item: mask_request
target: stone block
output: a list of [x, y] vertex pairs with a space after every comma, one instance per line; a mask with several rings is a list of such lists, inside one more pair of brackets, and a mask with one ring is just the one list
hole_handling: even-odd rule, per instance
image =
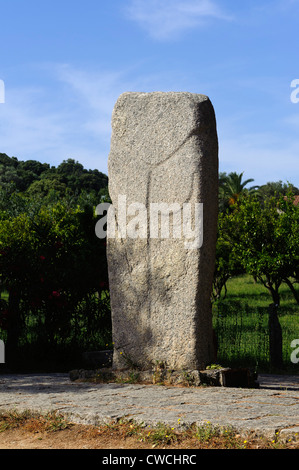
[[83, 362], [84, 362], [84, 366], [88, 368], [94, 368], [109, 367], [112, 365], [112, 361], [113, 351], [111, 350], [103, 350], [101, 351], [88, 351], [82, 354]]
[[181, 92], [133, 93], [123, 93], [117, 101], [113, 110], [111, 146], [108, 162], [109, 192], [112, 200], [112, 209], [108, 218], [107, 250], [114, 348], [113, 367], [118, 369], [137, 365], [142, 369], [149, 369], [157, 360], [174, 369], [199, 370], [214, 360], [211, 306], [210, 299], [214, 269], [218, 204], [218, 142], [214, 110], [209, 98], [203, 95]]

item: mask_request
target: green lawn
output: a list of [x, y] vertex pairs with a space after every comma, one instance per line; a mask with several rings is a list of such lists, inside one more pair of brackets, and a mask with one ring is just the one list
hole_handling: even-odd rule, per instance
[[[227, 296], [217, 304], [213, 306], [213, 323], [218, 339], [218, 361], [221, 365], [232, 366], [245, 366], [256, 367], [260, 371], [269, 371], [268, 307], [272, 300], [268, 291], [262, 284], [254, 282], [252, 276], [245, 275], [231, 278], [227, 284]], [[290, 359], [292, 349], [290, 345], [292, 340], [299, 338], [299, 307], [289, 289], [285, 284], [280, 287], [281, 303], [279, 310], [279, 320], [282, 328], [283, 338], [283, 358], [286, 371], [299, 372], [299, 364], [293, 364]]]

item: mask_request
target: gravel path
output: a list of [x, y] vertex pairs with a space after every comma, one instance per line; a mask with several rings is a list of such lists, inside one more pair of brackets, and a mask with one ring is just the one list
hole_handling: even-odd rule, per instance
[[285, 436], [299, 434], [299, 376], [278, 376], [262, 375], [258, 377], [260, 389], [248, 389], [216, 387], [193, 387], [187, 388], [150, 385], [136, 385], [79, 383], [70, 381], [68, 374], [29, 374], [27, 375], [0, 375], [0, 411], [29, 409], [37, 412], [58, 411], [76, 423], [97, 424], [124, 417], [130, 418], [152, 425], [162, 422], [176, 427], [180, 425], [195, 423], [201, 424], [208, 421], [213, 425], [232, 426], [241, 433], [251, 431], [271, 437], [278, 431]]

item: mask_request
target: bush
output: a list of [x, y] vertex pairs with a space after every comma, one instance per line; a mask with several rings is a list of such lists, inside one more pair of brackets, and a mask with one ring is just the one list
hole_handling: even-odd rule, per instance
[[10, 216], [2, 212], [2, 221], [0, 229], [0, 269], [2, 298], [0, 306], [0, 328], [5, 329], [6, 361], [10, 367], [17, 367], [22, 363], [21, 352], [26, 350], [32, 361], [35, 354], [41, 362], [41, 358], [54, 358], [55, 352], [75, 351], [107, 341], [111, 331], [108, 289], [108, 278], [105, 243], [95, 236], [94, 229], [96, 221], [92, 205], [71, 207], [63, 200], [50, 206], [41, 206], [37, 212], [23, 212], [16, 216]]

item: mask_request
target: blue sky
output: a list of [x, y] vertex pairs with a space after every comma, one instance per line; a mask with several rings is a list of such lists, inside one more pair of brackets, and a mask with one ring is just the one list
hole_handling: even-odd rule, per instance
[[126, 91], [187, 91], [208, 95], [214, 105], [218, 130], [220, 171], [244, 173], [244, 178], [254, 178], [254, 183], [259, 185], [271, 181], [290, 181], [299, 188], [299, 102], [291, 97], [299, 98], [299, 86], [291, 87], [292, 81], [299, 78], [298, 37], [299, 0], [124, 0], [104, 1], [100, 0], [12, 0], [1, 3], [0, 54], [0, 79], [5, 83], [5, 102], [0, 104], [0, 151], [23, 160], [34, 159], [56, 165], [68, 158], [75, 158], [87, 168], [96, 168], [106, 173], [110, 145], [112, 109], [119, 95]]

